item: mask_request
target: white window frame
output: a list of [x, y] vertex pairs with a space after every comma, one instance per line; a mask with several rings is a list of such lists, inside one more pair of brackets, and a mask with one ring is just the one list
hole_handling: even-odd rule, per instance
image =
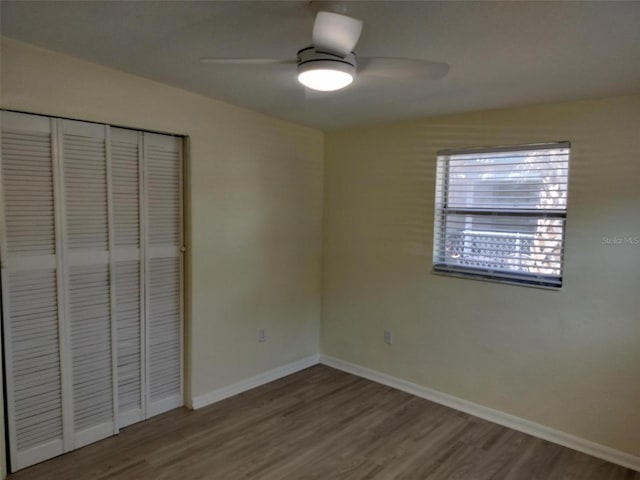
[[[567, 204], [565, 199], [565, 208], [536, 209], [512, 207], [504, 208], [487, 208], [459, 207], [453, 208], [449, 206], [449, 175], [450, 161], [456, 157], [476, 154], [484, 156], [494, 154], [516, 153], [528, 151], [539, 151], [561, 149], [567, 149], [567, 173], [564, 188], [568, 192], [569, 159], [570, 155], [570, 141], [549, 143], [442, 150], [437, 153], [437, 167], [435, 201], [433, 244], [433, 273], [466, 278], [557, 290], [561, 288], [563, 283]], [[560, 220], [561, 228], [559, 274], [550, 274], [540, 273], [541, 268], [529, 267], [531, 272], [523, 272], [528, 268], [519, 266], [510, 267], [515, 271], [506, 270], [504, 262], [503, 268], [495, 268], [484, 266], [469, 266], [474, 260], [458, 263], [447, 259], [447, 245], [450, 244], [447, 220], [450, 215], [465, 215], [489, 219], [504, 216], [523, 218]], [[507, 235], [518, 241], [527, 238], [531, 245], [535, 236], [528, 232], [503, 233], [496, 231], [491, 233], [491, 240]], [[464, 229], [461, 244], [466, 247], [471, 241]], [[487, 256], [495, 255], [494, 249], [487, 249]], [[481, 236], [482, 232], [469, 233], [469, 236]]]

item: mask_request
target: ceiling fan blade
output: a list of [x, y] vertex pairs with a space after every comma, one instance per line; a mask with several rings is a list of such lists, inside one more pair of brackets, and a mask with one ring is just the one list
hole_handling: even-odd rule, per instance
[[442, 62], [438, 62], [416, 59], [411, 59], [391, 57], [358, 57], [359, 74], [371, 76], [390, 78], [408, 78], [437, 80], [442, 78], [448, 73], [450, 68], [448, 64]]
[[314, 47], [318, 50], [339, 54], [344, 57], [353, 51], [360, 37], [362, 31], [363, 21], [343, 15], [329, 12], [321, 11], [316, 16], [313, 28], [313, 33], [312, 38]]
[[290, 59], [278, 59], [256, 58], [232, 58], [210, 57], [202, 57], [199, 62], [206, 64], [216, 64], [239, 65], [259, 65], [282, 64], [296, 64], [296, 60]]

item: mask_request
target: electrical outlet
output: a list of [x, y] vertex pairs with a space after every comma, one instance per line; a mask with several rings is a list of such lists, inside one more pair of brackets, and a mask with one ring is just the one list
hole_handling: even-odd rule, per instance
[[266, 342], [267, 337], [267, 333], [265, 328], [260, 328], [258, 334], [258, 341], [261, 342]]
[[392, 336], [392, 332], [389, 330], [384, 330], [384, 343], [391, 345], [393, 342]]

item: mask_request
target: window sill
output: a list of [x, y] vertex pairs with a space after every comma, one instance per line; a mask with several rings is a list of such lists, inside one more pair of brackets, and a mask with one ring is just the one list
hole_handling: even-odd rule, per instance
[[528, 287], [545, 290], [554, 291], [558, 291], [562, 290], [562, 285], [558, 286], [543, 285], [539, 284], [520, 282], [515, 280], [511, 280], [499, 278], [493, 278], [487, 275], [468, 273], [464, 272], [444, 271], [432, 269], [431, 274], [439, 276], [459, 278], [460, 279], [481, 281], [508, 285], [513, 286]]

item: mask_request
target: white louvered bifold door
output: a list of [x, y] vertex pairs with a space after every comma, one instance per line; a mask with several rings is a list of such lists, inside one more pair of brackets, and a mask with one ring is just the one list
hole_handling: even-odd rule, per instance
[[144, 395], [144, 324], [143, 279], [141, 237], [141, 216], [142, 133], [128, 129], [110, 128], [111, 191], [114, 239], [111, 251], [111, 262], [114, 274], [118, 392], [118, 426], [123, 427], [146, 418]]
[[8, 425], [11, 465], [14, 471], [117, 433], [120, 428], [183, 405], [182, 378], [183, 311], [182, 162], [180, 137], [147, 133], [97, 124], [3, 111], [0, 166], [2, 193], [0, 197], [3, 335], [6, 367]]
[[61, 299], [58, 286], [60, 281], [59, 260], [59, 241], [56, 229], [56, 200], [57, 194], [55, 165], [55, 121], [49, 118], [2, 111], [1, 171], [2, 179], [2, 297], [7, 396], [9, 442], [11, 459], [14, 470], [30, 465], [62, 453], [64, 449], [63, 434], [63, 384], [60, 360], [63, 349], [60, 320]]
[[107, 149], [106, 142], [108, 126], [67, 120], [59, 120], [63, 132], [61, 148], [62, 157], [64, 245], [66, 318], [69, 328], [70, 360], [72, 383], [74, 447], [78, 448], [99, 439], [112, 435], [116, 431], [114, 419], [114, 379], [112, 347], [111, 291], [110, 280]]
[[182, 198], [181, 184], [182, 159], [180, 138], [172, 136], [144, 133], [145, 236], [146, 240], [145, 269], [146, 301], [146, 345], [147, 415], [151, 416], [183, 405], [182, 388]]

